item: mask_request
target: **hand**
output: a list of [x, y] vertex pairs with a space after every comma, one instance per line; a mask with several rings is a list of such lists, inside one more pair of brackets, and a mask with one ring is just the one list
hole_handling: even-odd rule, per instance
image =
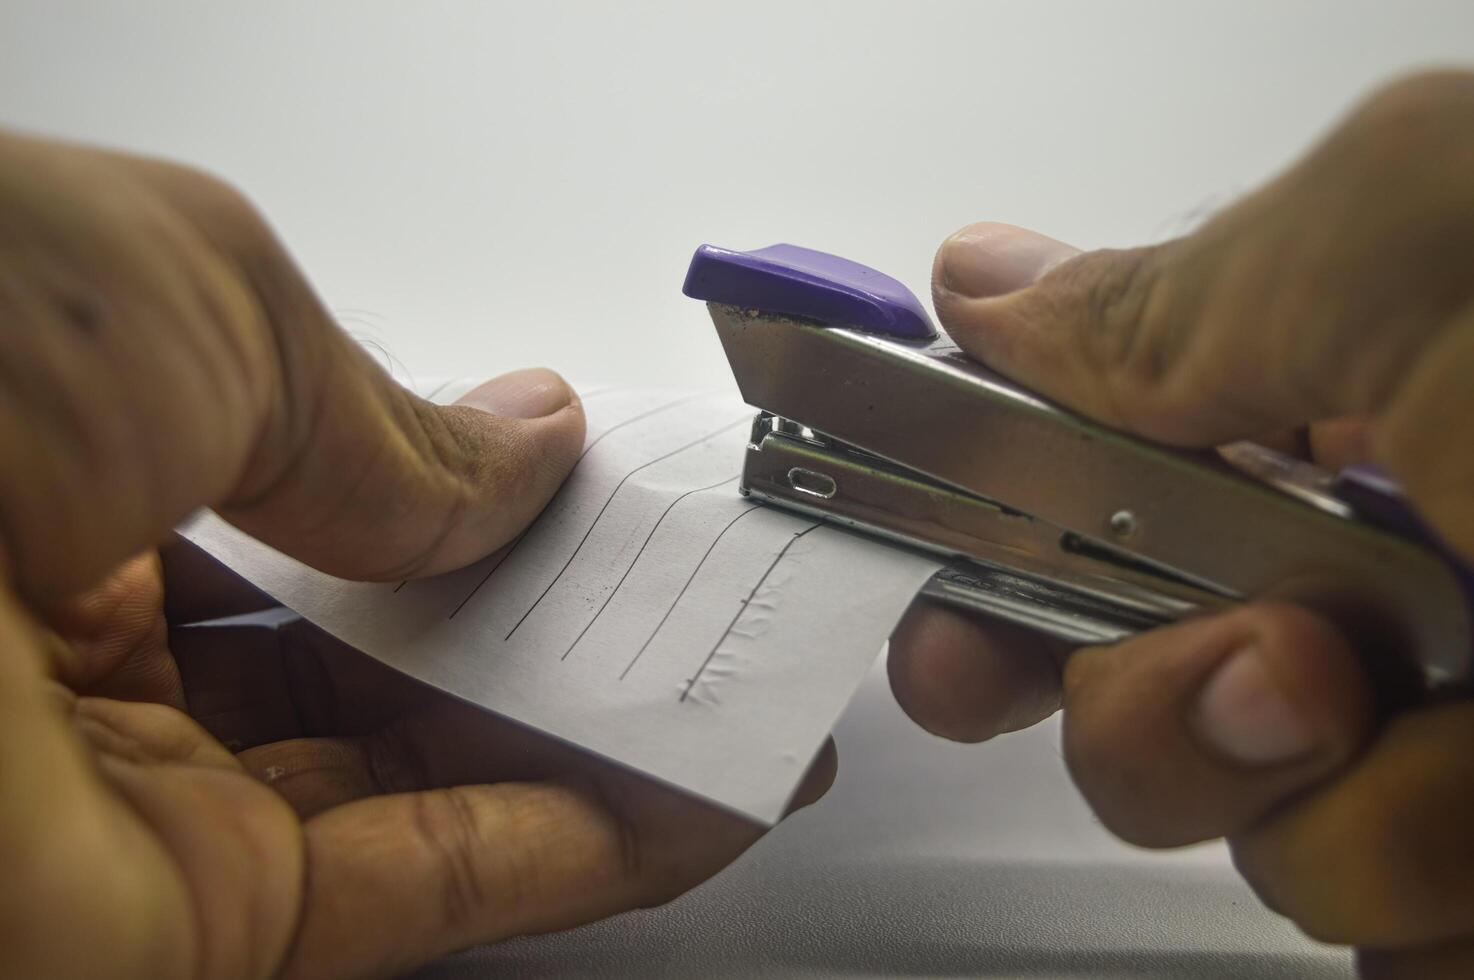
[[[1474, 558], [1474, 75], [1449, 73], [1409, 79], [1377, 94], [1295, 168], [1186, 237], [1150, 248], [1085, 253], [1019, 228], [989, 224], [970, 226], [942, 245], [934, 271], [935, 307], [953, 338], [976, 358], [1070, 407], [1141, 436], [1182, 446], [1207, 446], [1245, 437], [1296, 448], [1333, 468], [1366, 457], [1388, 466], [1433, 528], [1466, 559]], [[979, 740], [1031, 724], [1064, 704], [1064, 753], [1079, 787], [1108, 827], [1132, 843], [1161, 848], [1226, 836], [1238, 867], [1265, 902], [1320, 940], [1357, 945], [1361, 970], [1369, 977], [1469, 977], [1474, 969], [1474, 703], [1448, 703], [1381, 719], [1349, 635], [1315, 613], [1283, 604], [1259, 603], [1160, 629], [1114, 646], [1073, 652], [1028, 634], [925, 605], [912, 609], [892, 640], [891, 679], [898, 700], [924, 727], [952, 739]]]
[[[169, 164], [0, 135], [0, 699], [0, 843], [7, 881], [0, 891], [0, 975], [36, 977], [321, 977], [393, 975], [445, 951], [516, 934], [556, 929], [672, 897], [722, 867], [759, 835], [753, 826], [434, 693], [300, 625], [283, 629], [187, 625], [261, 606], [265, 598], [168, 533], [192, 508], [207, 506], [274, 546], [337, 576], [385, 581], [457, 568], [503, 545], [540, 511], [578, 456], [585, 429], [578, 397], [552, 372], [512, 373], [475, 389], [457, 406], [439, 409], [398, 388], [331, 320], [266, 226], [236, 193], [213, 179]], [[799, 803], [817, 798], [833, 775], [831, 753], [811, 773]]]

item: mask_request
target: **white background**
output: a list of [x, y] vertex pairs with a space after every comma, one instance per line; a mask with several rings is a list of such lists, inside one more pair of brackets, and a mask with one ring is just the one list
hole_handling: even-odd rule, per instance
[[[1419, 65], [1474, 61], [1474, 2], [867, 2], [575, 3], [79, 2], [0, 0], [0, 124], [188, 160], [232, 179], [260, 204], [346, 325], [420, 378], [547, 363], [578, 379], [699, 386], [729, 380], [704, 310], [678, 293], [689, 253], [701, 241], [748, 249], [782, 240], [841, 253], [898, 276], [924, 297], [933, 249], [955, 227], [983, 217], [1031, 225], [1082, 246], [1130, 245], [1175, 234], [1288, 163], [1373, 85]], [[719, 881], [631, 930], [618, 924], [478, 955], [544, 964], [562, 954], [560, 973], [650, 975], [650, 943], [669, 945], [659, 962], [712, 964], [711, 949], [778, 959], [731, 967], [739, 976], [806, 963], [844, 972], [910, 971], [952, 950], [955, 971], [1001, 976], [1343, 976], [1347, 960], [1314, 951], [1256, 906], [1213, 847], [1167, 860], [1128, 852], [1100, 831], [1063, 779], [1051, 725], [980, 748], [944, 746], [903, 723], [875, 675], [838, 730], [843, 775], [827, 801], [787, 823]], [[853, 915], [857, 895], [896, 893], [873, 921]], [[486, 962], [468, 957], [434, 975], [470, 976]]]
[[809, 2], [786, 0], [584, 3], [397, 3], [0, 0], [0, 123], [176, 157], [224, 174], [257, 200], [346, 323], [421, 375], [546, 363], [575, 378], [690, 384], [724, 383], [726, 366], [700, 307], [678, 294], [689, 252], [703, 240], [744, 249], [784, 241], [839, 252], [899, 277], [924, 297], [933, 249], [954, 228], [982, 217], [1032, 225], [1081, 246], [1126, 245], [1171, 235], [1292, 159], [1370, 86], [1415, 64], [1474, 58], [1474, 2], [1408, 2]]

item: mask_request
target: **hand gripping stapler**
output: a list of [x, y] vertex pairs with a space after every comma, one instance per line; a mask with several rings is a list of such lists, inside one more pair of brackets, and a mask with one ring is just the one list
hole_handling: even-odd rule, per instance
[[927, 583], [923, 594], [1078, 644], [1111, 642], [1155, 626], [1255, 597], [1280, 596], [1333, 610], [1371, 631], [1422, 688], [1461, 688], [1470, 673], [1474, 575], [1427, 533], [1390, 480], [1372, 468], [1331, 473], [1250, 442], [1198, 453], [1155, 445], [1092, 422], [1026, 391], [968, 358], [933, 323], [914, 295], [888, 275], [835, 256], [786, 244], [745, 252], [702, 245], [692, 258], [683, 292], [706, 302], [744, 400], [757, 409], [740, 484], [743, 494], [937, 554], [950, 562]]

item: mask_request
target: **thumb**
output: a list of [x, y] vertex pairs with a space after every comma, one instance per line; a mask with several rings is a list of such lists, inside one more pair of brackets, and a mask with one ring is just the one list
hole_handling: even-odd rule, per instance
[[1128, 841], [1147, 846], [1172, 846], [1240, 833], [1288, 798], [1329, 777], [1349, 762], [1370, 731], [1373, 713], [1369, 686], [1347, 641], [1324, 619], [1293, 606], [1265, 603], [1156, 630], [1113, 646], [1081, 650], [1068, 661], [1065, 676], [1065, 755], [1077, 784], [1105, 824]]
[[585, 433], [581, 404], [570, 388], [551, 371], [520, 372], [482, 386], [456, 406], [436, 407], [400, 387], [335, 322], [265, 221], [239, 193], [217, 180], [178, 165], [0, 135], [0, 251], [14, 257], [12, 275], [0, 275], [0, 321], [16, 325], [0, 350], [0, 376], [25, 382], [0, 385], [0, 456], [17, 464], [0, 468], [0, 572], [31, 600], [51, 600], [92, 585], [122, 560], [154, 545], [194, 508], [212, 506], [245, 531], [321, 570], [349, 578], [385, 580], [443, 571], [469, 563], [502, 545], [536, 516], [576, 460]]
[[405, 391], [371, 364], [361, 364], [332, 384], [348, 390], [313, 397], [347, 396], [355, 402], [305, 428], [298, 453], [308, 456], [262, 492], [228, 500], [219, 507], [221, 514], [242, 529], [311, 564], [338, 575], [369, 580], [387, 580], [436, 573], [469, 564], [506, 543], [537, 516], [569, 471], [583, 442], [584, 424], [581, 402], [561, 377], [546, 368], [516, 371], [485, 382], [448, 406], [434, 406]]
[[1033, 233], [998, 225], [971, 225], [941, 246], [933, 274], [938, 314], [959, 346], [999, 371], [1104, 423], [1177, 445], [1205, 446], [1328, 418], [1359, 414], [1373, 418], [1373, 452], [1397, 475], [1451, 542], [1474, 554], [1474, 514], [1466, 489], [1474, 483], [1474, 454], [1441, 451], [1474, 441], [1474, 284], [1467, 272], [1474, 251], [1474, 125], [1474, 86], [1469, 75], [1445, 74], [1407, 80], [1373, 97], [1296, 167], [1186, 237], [1151, 247], [1083, 253]]

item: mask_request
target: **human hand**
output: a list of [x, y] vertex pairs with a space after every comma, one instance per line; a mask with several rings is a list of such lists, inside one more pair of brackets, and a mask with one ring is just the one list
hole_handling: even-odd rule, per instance
[[[937, 312], [954, 339], [977, 359], [1076, 410], [1151, 439], [1182, 446], [1208, 446], [1246, 437], [1299, 451], [1331, 468], [1370, 458], [1388, 467], [1431, 526], [1466, 560], [1474, 559], [1474, 75], [1444, 72], [1405, 80], [1371, 98], [1296, 167], [1184, 238], [1149, 248], [1087, 253], [1009, 225], [974, 225], [951, 237], [939, 251], [932, 281]], [[1063, 705], [1065, 758], [1084, 795], [1108, 827], [1130, 842], [1160, 848], [1226, 836], [1238, 867], [1265, 902], [1319, 940], [1356, 945], [1365, 976], [1435, 978], [1474, 974], [1474, 703], [1446, 703], [1382, 719], [1355, 652], [1356, 638], [1309, 610], [1267, 601], [1173, 625], [1110, 647], [1069, 652], [1039, 637], [930, 606], [915, 606], [893, 636], [890, 671], [896, 698], [920, 724], [945, 737], [975, 741], [1030, 725]]]
[[[468, 944], [563, 927], [672, 897], [721, 868], [759, 835], [754, 826], [430, 691], [309, 629], [187, 625], [262, 606], [267, 600], [169, 532], [194, 507], [211, 506], [244, 530], [312, 565], [342, 577], [389, 580], [458, 568], [505, 544], [540, 511], [578, 457], [585, 429], [578, 397], [551, 371], [520, 371], [480, 386], [455, 407], [437, 408], [403, 391], [336, 327], [266, 226], [238, 194], [211, 178], [170, 164], [0, 135], [0, 699], [0, 844], [7, 880], [0, 892], [0, 976], [122, 978], [383, 976]], [[829, 753], [812, 770], [798, 802], [816, 799], [833, 775]]]

